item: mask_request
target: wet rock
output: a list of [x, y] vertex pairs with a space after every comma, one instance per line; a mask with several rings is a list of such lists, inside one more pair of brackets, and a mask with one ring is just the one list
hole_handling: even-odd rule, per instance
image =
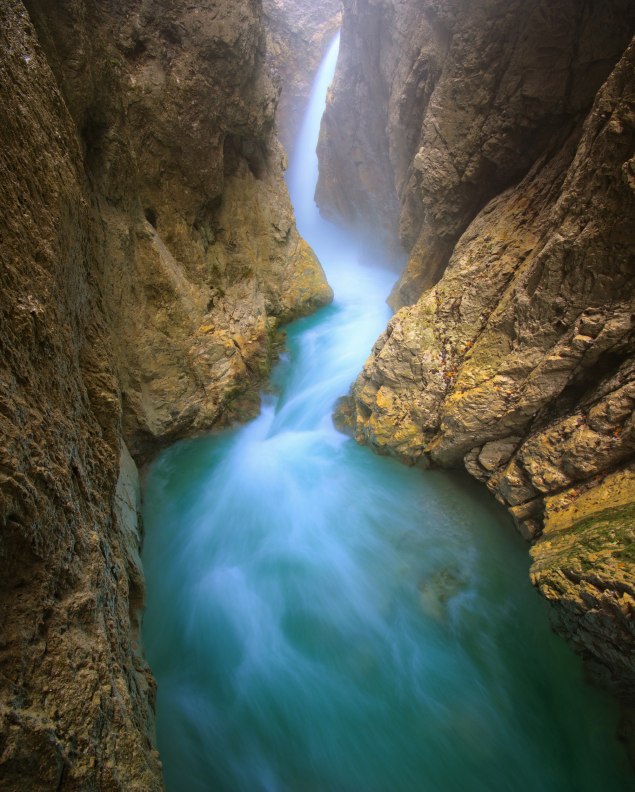
[[450, 601], [466, 588], [467, 582], [458, 568], [449, 566], [434, 571], [419, 582], [418, 587], [421, 608], [426, 615], [438, 621], [447, 620]]
[[[552, 615], [555, 626], [587, 661], [595, 676], [632, 708], [635, 697], [635, 589], [633, 574], [635, 538], [635, 469], [632, 463], [624, 468], [577, 487], [573, 487], [546, 499], [543, 535], [532, 547], [532, 582], [553, 606]], [[633, 750], [632, 731], [629, 737]]]
[[487, 443], [483, 446], [478, 456], [478, 462], [488, 473], [498, 469], [510, 459], [517, 447], [521, 439], [520, 436]]
[[[270, 360], [271, 339], [278, 323], [303, 314], [332, 297], [320, 267], [298, 235], [282, 174], [285, 156], [272, 133], [277, 94], [266, 67], [265, 36], [261, 11], [251, 2], [190, 8], [171, 0], [160, 0], [128, 10], [119, 5], [33, 4], [32, 14], [62, 94], [84, 143], [84, 167], [94, 194], [95, 229], [104, 252], [98, 273], [113, 330], [112, 341], [122, 390], [124, 430], [128, 445], [138, 460], [178, 436], [235, 419], [234, 400], [248, 398], [257, 409], [256, 395]], [[239, 354], [218, 354], [231, 335]], [[198, 330], [211, 325], [222, 327], [227, 339]]]

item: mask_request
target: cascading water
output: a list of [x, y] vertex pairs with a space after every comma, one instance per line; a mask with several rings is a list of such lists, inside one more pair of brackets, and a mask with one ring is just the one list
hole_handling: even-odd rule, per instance
[[529, 585], [527, 550], [496, 503], [465, 476], [409, 469], [360, 447], [333, 429], [331, 414], [335, 398], [346, 392], [389, 316], [384, 300], [396, 276], [386, 269], [361, 265], [355, 239], [321, 219], [312, 198], [317, 176], [315, 149], [320, 119], [338, 51], [335, 41], [317, 78], [288, 179], [299, 228], [320, 256], [336, 294], [334, 304], [288, 328], [288, 353], [274, 373], [280, 396], [266, 398], [261, 416], [246, 426], [219, 435], [180, 443], [163, 453], [148, 472], [144, 497], [147, 604], [143, 634], [146, 653], [158, 681], [158, 738], [168, 792], [479, 792], [555, 792], [628, 789], [632, 779], [614, 735], [616, 715], [605, 697], [583, 683], [579, 663], [547, 627], [544, 607]]

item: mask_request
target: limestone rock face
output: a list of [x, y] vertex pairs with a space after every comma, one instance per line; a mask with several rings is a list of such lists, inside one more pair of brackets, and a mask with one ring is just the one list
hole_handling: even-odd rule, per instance
[[629, 0], [613, 0], [600, 4], [584, 0], [517, 0], [470, 3], [454, 0], [346, 0], [340, 60], [331, 99], [323, 123], [319, 147], [321, 174], [317, 195], [323, 214], [382, 230], [388, 242], [399, 239], [411, 258], [391, 300], [395, 307], [410, 304], [439, 279], [461, 234], [489, 200], [522, 178], [553, 141], [554, 134], [572, 130], [591, 105], [595, 94], [630, 39], [635, 13]]
[[[632, 575], [635, 543], [635, 466], [631, 464], [620, 470], [610, 473], [597, 482], [567, 489], [546, 499], [545, 518], [543, 535], [532, 548], [532, 581], [553, 605], [557, 627], [590, 663], [596, 675], [628, 700], [635, 700], [635, 679], [633, 672], [635, 633], [635, 582]], [[609, 658], [609, 663], [597, 661], [600, 647], [602, 658]]]
[[0, 173], [2, 291], [1, 308], [0, 429], [1, 433], [0, 534], [0, 784], [4, 790], [101, 789], [157, 790], [161, 787], [159, 762], [151, 744], [154, 685], [148, 669], [134, 647], [138, 630], [137, 613], [143, 598], [135, 504], [137, 473], [120, 436], [121, 408], [107, 321], [92, 265], [97, 252], [79, 141], [73, 124], [22, 4], [9, 0], [0, 11], [1, 84]]
[[291, 154], [296, 136], [299, 130], [312, 82], [327, 46], [332, 40], [342, 21], [341, 0], [322, 0], [316, 3], [309, 0], [263, 0], [267, 34], [267, 57], [280, 84], [281, 91], [276, 117], [276, 123], [278, 135], [286, 151]]
[[271, 363], [272, 341], [278, 323], [313, 310], [332, 296], [318, 261], [297, 233], [282, 176], [283, 154], [272, 133], [277, 93], [266, 70], [261, 5], [254, 0], [185, 4], [174, 1], [8, 0], [0, 5], [0, 325], [0, 785], [3, 790], [113, 790], [151, 792], [162, 788], [160, 763], [152, 742], [154, 682], [137, 646], [139, 612], [144, 594], [137, 521], [138, 463], [169, 440], [256, 410], [257, 390]]
[[[375, 346], [340, 413], [359, 441], [409, 462], [453, 466], [462, 463], [509, 508], [521, 532], [535, 543], [533, 581], [552, 604], [556, 626], [585, 658], [595, 677], [616, 692], [627, 706], [635, 705], [634, 560], [631, 552], [632, 468], [635, 445], [634, 313], [635, 305], [635, 43], [623, 42], [633, 27], [633, 8], [613, 2], [600, 8], [584, 3], [480, 3], [468, 7], [449, 2], [356, 2], [345, 5], [342, 66], [323, 133], [322, 150], [326, 158], [322, 195], [337, 211], [380, 212], [392, 184], [404, 241], [413, 248], [398, 294], [412, 304], [398, 310]], [[363, 138], [363, 121], [357, 129], [361, 152], [353, 170], [341, 159], [342, 180], [336, 183], [332, 163], [343, 153], [340, 144], [358, 123], [354, 112], [342, 117], [344, 84], [348, 84], [350, 106], [362, 113], [367, 82], [354, 81], [371, 48], [359, 53], [363, 36], [346, 28], [352, 18], [356, 29], [379, 36], [381, 56], [372, 75], [384, 77], [375, 90], [384, 90], [385, 138]], [[415, 126], [422, 131], [409, 150], [393, 125], [399, 106], [419, 112]], [[382, 165], [382, 175], [359, 184], [368, 167]], [[387, 213], [388, 230], [397, 228], [397, 215]], [[593, 23], [595, 10], [606, 15], [606, 25]], [[381, 156], [370, 157], [371, 146], [379, 146]], [[625, 498], [611, 502], [618, 489]]]
[[[80, 139], [105, 261], [101, 278], [113, 331], [113, 344], [123, 392], [125, 434], [134, 456], [146, 456], [158, 443], [256, 409], [257, 389], [270, 357], [270, 339], [278, 321], [300, 315], [331, 299], [319, 264], [298, 236], [282, 175], [284, 156], [272, 133], [277, 94], [265, 67], [265, 42], [260, 4], [252, 0], [188, 6], [173, 0], [155, 0], [150, 3], [51, 2], [32, 0], [29, 8]], [[241, 205], [241, 223], [233, 212]]]

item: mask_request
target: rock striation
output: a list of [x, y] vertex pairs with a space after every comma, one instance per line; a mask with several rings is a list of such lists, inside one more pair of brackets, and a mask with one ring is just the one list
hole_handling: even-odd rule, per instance
[[138, 647], [139, 612], [145, 595], [139, 548], [137, 464], [172, 439], [255, 412], [258, 388], [270, 366], [278, 323], [309, 312], [332, 299], [319, 263], [297, 232], [282, 175], [284, 155], [273, 133], [277, 91], [268, 73], [261, 4], [255, 0], [185, 4], [170, 0], [7, 0], [0, 5], [0, 261], [2, 267], [0, 389], [0, 781], [2, 790], [119, 790], [145, 792], [162, 789], [160, 762], [152, 744], [154, 683]]
[[[411, 463], [455, 466], [461, 463], [508, 507], [523, 535], [532, 541], [532, 581], [553, 606], [554, 624], [584, 658], [595, 679], [612, 689], [629, 709], [635, 705], [635, 574], [633, 510], [635, 371], [635, 43], [630, 41], [635, 24], [633, 4], [557, 2], [459, 4], [448, 0], [426, 2], [354, 0], [345, 4], [340, 71], [322, 132], [320, 197], [326, 210], [353, 221], [364, 212], [407, 247], [410, 261], [392, 297], [399, 309], [378, 341], [340, 414], [361, 442]], [[374, 128], [366, 117], [375, 101], [381, 111]]]

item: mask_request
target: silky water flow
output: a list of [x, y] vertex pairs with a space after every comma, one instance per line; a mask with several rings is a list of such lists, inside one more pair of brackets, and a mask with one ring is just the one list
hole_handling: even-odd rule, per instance
[[463, 475], [408, 468], [361, 447], [334, 428], [331, 415], [336, 398], [345, 394], [390, 316], [385, 300], [397, 275], [389, 267], [365, 266], [358, 239], [321, 219], [313, 200], [318, 166], [315, 151], [321, 115], [338, 54], [336, 39], [319, 70], [287, 180], [300, 230], [319, 255], [336, 296], [333, 305], [288, 327], [288, 349], [274, 373], [276, 396], [265, 396], [261, 415], [249, 424], [220, 434], [178, 443], [155, 460], [144, 483], [146, 606], [143, 630], [145, 652], [158, 682], [157, 733], [168, 792], [574, 792], [632, 789], [633, 779], [616, 736], [617, 711], [603, 694], [584, 683], [579, 661], [549, 629], [545, 605], [529, 586], [527, 549], [505, 513], [482, 488]]

